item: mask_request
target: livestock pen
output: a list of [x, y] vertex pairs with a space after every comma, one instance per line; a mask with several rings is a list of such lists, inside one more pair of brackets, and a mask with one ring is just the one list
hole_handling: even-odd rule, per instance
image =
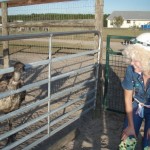
[[[7, 114], [0, 114], [0, 149], [30, 149], [43, 142], [74, 122], [84, 114], [96, 108], [97, 101], [98, 79], [99, 69], [101, 58], [102, 45], [100, 32], [102, 32], [101, 24], [102, 26], [102, 15], [99, 15], [103, 6], [99, 0], [89, 1], [81, 0], [80, 6], [78, 1], [53, 0], [35, 1], [37, 0], [25, 1], [20, 1], [16, 0], [12, 1], [8, 0], [4, 0], [0, 2], [2, 13], [1, 17], [2, 23], [0, 49], [0, 71], [1, 75], [13, 72], [14, 70], [13, 66], [16, 62], [20, 61], [26, 65], [26, 71], [21, 77], [24, 82], [24, 86], [14, 91], [7, 91], [0, 94], [0, 99], [24, 91], [26, 91], [26, 95], [25, 99], [22, 103], [20, 108]], [[6, 145], [6, 140], [10, 135], [15, 135], [16, 140], [9, 145]], [[13, 122], [12, 130], [9, 130], [7, 121], [11, 118]], [[68, 14], [70, 9], [74, 11], [72, 14]], [[79, 10], [83, 10], [78, 15]]]

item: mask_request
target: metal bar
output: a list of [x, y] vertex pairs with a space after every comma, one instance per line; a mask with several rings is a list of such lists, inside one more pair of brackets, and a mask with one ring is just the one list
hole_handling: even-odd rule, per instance
[[[0, 97], [0, 101], [2, 97], [3, 98], [11, 95], [14, 94], [27, 90], [28, 90], [30, 89], [38, 86], [38, 87], [44, 84], [47, 84], [49, 80], [47, 79], [39, 81], [38, 82], [23, 86], [23, 87], [16, 90], [11, 90], [10, 92], [10, 90], [6, 92], [1, 93]], [[77, 74], [78, 73], [82, 73], [86, 71], [88, 71], [88, 69], [93, 67], [95, 65], [90, 65], [92, 66], [89, 66], [86, 68], [83, 67], [83, 68], [75, 70], [76, 71], [73, 71], [63, 74], [53, 77], [52, 77], [51, 81], [54, 81], [68, 76]]]
[[60, 121], [61, 121], [71, 115], [83, 108], [84, 106], [92, 102], [94, 102], [95, 98], [96, 97], [92, 98], [93, 99], [89, 100], [83, 104], [78, 107], [77, 107], [71, 111], [56, 119], [52, 121], [51, 120], [50, 126], [52, 126]]
[[[82, 114], [81, 115], [69, 120], [69, 121], [61, 126], [55, 130], [53, 131], [51, 131], [50, 136], [54, 135], [56, 133], [62, 129], [70, 124], [81, 117], [83, 115], [88, 112], [95, 107], [91, 106], [91, 107], [86, 110], [87, 111], [82, 112]], [[34, 142], [28, 146], [24, 149], [22, 150], [27, 150], [32, 148], [37, 145], [43, 141], [47, 138], [49, 137], [44, 138], [46, 137], [44, 137]]]
[[69, 55], [61, 57], [53, 58], [52, 61], [53, 62], [63, 61], [64, 60], [73, 58], [82, 56], [87, 55], [94, 54], [100, 51], [98, 50], [90, 50], [92, 51], [85, 52], [74, 54]]
[[88, 84], [95, 81], [95, 79], [90, 79], [92, 80], [85, 81], [71, 88], [67, 89], [64, 90], [56, 93], [51, 96], [51, 99], [55, 99], [60, 97], [60, 96], [68, 94], [77, 90], [79, 90], [86, 86]]
[[105, 110], [107, 107], [107, 95], [108, 97], [107, 93], [108, 89], [109, 77], [109, 58], [110, 44], [110, 36], [107, 36], [106, 52], [106, 60], [105, 75], [105, 84], [104, 97], [103, 106]]
[[[99, 36], [98, 44], [98, 48], [99, 52], [98, 50], [97, 60], [97, 64], [98, 64], [96, 68], [96, 77], [95, 86], [96, 88], [95, 97], [97, 97], [97, 93], [98, 89], [97, 90], [98, 85], [98, 81], [97, 83], [99, 76], [98, 78], [99, 73], [99, 69], [100, 65], [99, 67], [100, 63], [99, 65], [100, 61], [100, 56], [101, 42], [101, 36]], [[96, 108], [96, 101], [95, 99], [94, 108]]]
[[90, 92], [89, 90], [89, 93], [81, 95], [79, 98], [72, 100], [68, 102], [63, 105], [62, 105], [56, 109], [55, 109], [51, 111], [51, 115], [59, 111], [60, 110], [65, 108], [73, 104], [74, 103], [75, 103], [81, 100], [86, 96], [90, 95], [90, 94], [95, 92], [95, 90], [91, 90]]
[[[1, 122], [6, 119], [8, 119], [12, 117], [13, 117], [13, 116], [26, 111], [30, 110], [30, 109], [43, 104], [47, 102], [48, 102], [49, 97], [48, 99], [48, 97], [42, 100], [38, 101], [37, 101], [33, 103], [26, 106], [22, 107], [21, 108], [10, 113], [6, 114], [5, 115], [0, 117], [0, 122]], [[71, 72], [56, 76], [57, 77], [52, 77], [51, 81], [53, 81], [69, 76], [74, 75], [78, 73], [85, 73], [83, 72], [88, 71], [96, 65], [90, 65], [92, 66], [84, 67], [82, 71], [82, 67], [81, 69], [74, 70], [76, 71], [71, 71]], [[57, 94], [59, 94], [58, 92]]]
[[16, 128], [7, 132], [8, 133], [1, 134], [0, 139], [1, 140], [2, 140], [10, 136], [11, 135], [12, 135], [20, 131], [33, 124], [47, 117], [48, 117], [49, 113], [45, 113], [47, 114], [41, 115], [42, 116], [35, 118], [37, 119], [32, 119], [32, 120]]
[[[44, 118], [48, 117], [49, 113], [45, 113], [47, 114], [42, 115], [38, 118], [34, 119], [33, 120], [18, 127], [13, 130], [7, 132], [7, 134], [2, 134], [0, 138], [0, 140], [2, 140], [11, 135], [16, 133], [17, 132], [18, 132], [23, 129], [35, 123], [40, 120], [44, 119]], [[80, 86], [73, 87], [74, 88], [67, 90], [69, 89], [62, 91], [64, 92], [59, 92], [54, 95], [54, 97], [52, 94], [51, 98], [55, 98], [60, 96], [60, 93], [62, 96], [62, 93], [65, 93], [69, 91], [72, 92], [75, 90], [76, 90], [80, 87], [81, 87], [81, 84], [83, 86], [87, 84], [88, 83], [95, 81], [96, 80], [89, 80], [91, 81], [86, 81], [79, 85]]]
[[[61, 126], [55, 130], [53, 131], [51, 131], [50, 136], [54, 135], [56, 133], [61, 130], [65, 127], [69, 125], [73, 122], [80, 118], [80, 117], [94, 108], [92, 105], [91, 107], [84, 111], [84, 113], [83, 111], [81, 115], [74, 118], [70, 120], [66, 123]], [[34, 142], [28, 146], [23, 149], [24, 150], [28, 150], [32, 148], [42, 142], [48, 138], [50, 137], [47, 135]]]
[[0, 4], [2, 2], [7, 2], [11, 0], [0, 0]]
[[38, 87], [44, 84], [47, 84], [48, 83], [48, 79], [43, 80], [39, 81], [38, 82], [23, 86], [23, 87], [16, 90], [10, 90], [6, 92], [1, 93], [0, 96], [0, 100], [2, 100], [2, 98], [9, 96], [14, 94], [19, 93], [23, 91], [28, 90], [33, 88]]
[[[19, 114], [20, 113], [25, 112], [29, 110], [30, 110], [30, 109], [43, 104], [47, 102], [48, 102], [49, 98], [48, 97], [42, 100], [40, 100], [36, 102], [34, 102], [26, 106], [22, 107], [21, 108], [10, 113], [6, 114], [5, 115], [0, 117], [0, 122], [1, 122], [14, 116], [15, 115]], [[87, 81], [75, 86], [72, 88], [70, 89], [69, 87], [69, 90], [64, 90], [60, 92], [58, 92], [52, 95], [51, 98], [51, 99], [55, 99], [61, 96], [61, 95], [70, 94], [68, 93], [73, 92], [77, 90], [82, 89], [86, 84], [96, 81], [92, 79], [92, 80]]]
[[[48, 84], [48, 99], [49, 97], [48, 106], [48, 114], [50, 112], [50, 108], [51, 94], [51, 66], [52, 54], [51, 50], [52, 52], [52, 38], [50, 35], [49, 40], [49, 60], [50, 60], [48, 68], [48, 81], [49, 79]], [[50, 123], [50, 114], [48, 117], [48, 127], [47, 131], [48, 129], [48, 134], [50, 134], [50, 127], [49, 129]]]
[[[38, 106], [42, 105], [47, 102], [48, 102], [49, 98], [48, 97], [42, 100], [39, 100], [28, 105], [20, 108], [20, 109], [14, 111], [10, 113], [6, 114], [2, 116], [0, 116], [0, 122], [1, 122], [14, 116], [21, 113], [25, 112]], [[96, 91], [94, 90], [96, 89], [89, 91], [89, 93], [81, 95], [80, 94], [80, 98], [81, 98], [90, 94]], [[56, 112], [58, 110], [56, 109], [51, 111], [52, 114]], [[67, 106], [67, 103], [66, 104]], [[59, 108], [58, 109], [59, 111]]]
[[65, 127], [70, 124], [74, 121], [78, 119], [84, 114], [88, 112], [92, 109], [94, 109], [94, 106], [92, 106], [90, 107], [86, 110], [81, 113], [80, 116], [76, 116], [75, 118], [71, 119], [69, 120], [71, 121], [69, 121], [56, 129], [57, 130], [52, 131], [50, 135], [51, 137], [53, 135]]
[[107, 35], [108, 38], [115, 39], [131, 39], [136, 37], [128, 36], [123, 36], [111, 35]]
[[8, 67], [10, 68], [0, 69], [0, 75], [13, 72], [14, 71], [14, 67]]
[[49, 135], [45, 135], [45, 136], [37, 140], [31, 144], [27, 146], [24, 148], [22, 149], [25, 150], [29, 150], [35, 146], [36, 146], [40, 143], [49, 138]]
[[22, 107], [21, 108], [9, 113], [2, 116], [0, 116], [0, 122], [1, 122], [12, 117], [16, 115], [27, 111], [41, 105], [47, 102], [48, 102], [49, 98], [48, 97], [42, 100], [39, 100], [30, 104], [26, 106]]
[[25, 64], [25, 69], [29, 69], [32, 68], [42, 65], [46, 65], [50, 63], [50, 60], [48, 59], [46, 60], [45, 60], [34, 62], [33, 63]]
[[52, 77], [52, 81], [58, 80], [69, 76], [70, 77], [74, 76], [74, 75], [83, 73], [88, 71], [92, 71], [90, 70], [94, 69], [94, 67], [98, 66], [96, 65], [89, 65], [91, 66], [82, 67], [84, 68], [77, 69], [73, 71], [69, 72], [59, 75]]
[[[28, 90], [32, 88], [38, 87], [44, 84], [47, 84], [48, 83], [48, 79], [44, 79], [46, 80], [38, 81], [38, 82], [23, 86], [23, 87], [16, 90], [10, 90], [6, 92], [0, 94], [0, 100], [2, 100], [2, 98], [9, 96], [14, 94], [19, 93], [23, 91]], [[90, 81], [86, 81], [87, 83]]]
[[28, 34], [16, 35], [0, 36], [0, 41], [4, 41], [17, 40], [25, 39], [38, 38], [46, 37], [63, 36], [71, 35], [82, 34], [88, 34], [92, 33], [98, 35], [99, 35], [100, 32], [95, 30], [90, 30], [92, 31], [82, 31], [66, 32], [54, 32], [44, 33]]
[[10, 145], [9, 145], [2, 149], [5, 150], [9, 150], [15, 147], [29, 139], [33, 137], [47, 129], [48, 125], [46, 125], [37, 130], [22, 138], [15, 142]]
[[[76, 54], [73, 54], [61, 57], [54, 58], [53, 57], [52, 62], [56, 62], [65, 60], [66, 59], [70, 59], [82, 56], [87, 55], [93, 54], [99, 52], [99, 50], [91, 50], [93, 51], [84, 52]], [[46, 65], [50, 63], [50, 60], [48, 59], [46, 60], [44, 60], [31, 63], [27, 64], [25, 64], [25, 69], [33, 68], [41, 65]]]
[[[47, 117], [52, 113], [50, 112], [49, 112], [45, 114], [40, 116], [41, 117], [37, 117], [37, 118], [30, 121], [12, 130], [7, 132], [8, 133], [3, 134], [0, 136], [0, 140], [2, 140], [10, 136], [11, 135], [12, 135], [31, 125]], [[60, 117], [57, 119], [51, 122], [50, 121], [50, 126], [54, 125], [55, 124], [61, 120], [65, 118], [74, 113], [82, 108], [86, 105], [92, 102], [93, 102], [94, 98], [90, 100], [84, 104], [79, 106], [80, 107], [78, 107], [67, 113], [61, 117]]]
[[[35, 87], [38, 87], [44, 84], [47, 84], [49, 80], [47, 79], [39, 81], [38, 82], [23, 86], [23, 87], [16, 90], [11, 90], [10, 92], [10, 90], [6, 92], [1, 93], [0, 98], [0, 100], [5, 97], [9, 96], [13, 94], [19, 93], [23, 91], [28, 90]], [[56, 76], [57, 77], [52, 77], [51, 81], [56, 81], [54, 80], [58, 79], [69, 76], [69, 75], [73, 75], [74, 73], [74, 75], [78, 73], [82, 73], [82, 70], [84, 72], [81, 67], [81, 69], [77, 69], [76, 71], [71, 71], [71, 72]], [[87, 69], [84, 68], [82, 68], [86, 70], [85, 71], [87, 70], [85, 69], [89, 70], [86, 68]], [[92, 66], [88, 67], [89, 68]], [[13, 70], [12, 68], [11, 70]]]

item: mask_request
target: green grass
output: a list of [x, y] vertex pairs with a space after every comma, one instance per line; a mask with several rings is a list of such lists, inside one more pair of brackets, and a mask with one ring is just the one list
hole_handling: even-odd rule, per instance
[[[35, 52], [47, 53], [48, 51], [48, 42], [46, 41], [25, 41], [26, 40], [21, 41], [17, 40], [18, 41], [13, 41], [9, 42], [10, 46], [10, 53], [14, 53], [19, 51], [26, 52], [30, 52], [37, 53]], [[86, 47], [86, 45], [79, 45], [72, 43], [67, 43], [68, 40], [71, 39], [82, 41], [93, 41], [93, 37], [95, 37], [91, 34], [84, 35], [75, 35], [71, 36], [55, 37], [57, 39], [61, 39], [66, 40], [66, 44], [62, 42], [54, 42], [52, 43], [53, 48], [52, 51], [55, 52], [62, 49], [66, 49], [66, 51], [70, 49], [71, 52], [71, 49], [69, 48], [75, 49], [73, 48], [79, 49], [84, 48], [86, 49], [90, 48], [89, 43]], [[128, 36], [136, 36], [143, 32], [147, 32], [149, 31], [139, 29], [135, 29], [129, 28], [130, 29], [114, 28], [104, 28], [103, 31], [103, 41], [106, 41], [107, 35], [111, 35]], [[63, 29], [58, 28], [54, 27], [56, 28], [52, 28], [52, 32], [63, 32], [60, 30], [67, 31], [79, 31], [84, 30], [81, 28], [63, 28]], [[93, 30], [95, 29], [89, 28], [84, 28], [85, 31], [86, 30]], [[0, 47], [0, 52], [2, 55], [2, 44]], [[114, 39], [111, 41], [120, 41], [118, 40]], [[28, 34], [26, 33], [18, 33], [21, 34]], [[33, 31], [35, 32], [33, 33], [39, 33], [37, 32]]]
[[[49, 44], [47, 40], [45, 41], [29, 41], [23, 40], [19, 41], [18, 40], [14, 41], [10, 41], [9, 44], [9, 54], [14, 54], [19, 52], [26, 53], [33, 53], [44, 54], [48, 54], [49, 45], [47, 44]], [[82, 45], [74, 43], [69, 43], [57, 42], [53, 42], [52, 45], [52, 53], [62, 52], [65, 53], [76, 53], [80, 51], [81, 52], [89, 49], [93, 49], [92, 46], [93, 45], [84, 45], [86, 44]], [[0, 55], [2, 55], [2, 44], [0, 44]]]
[[150, 31], [143, 30], [139, 29], [127, 28], [128, 29], [116, 28], [104, 28], [103, 31], [103, 40], [106, 41], [107, 35], [114, 35], [127, 36], [131, 36], [135, 37], [140, 34], [146, 32], [150, 32]]
[[[107, 35], [113, 35], [128, 36], [136, 36], [144, 32], [150, 32], [150, 29], [149, 31], [145, 30], [143, 30], [136, 28], [103, 28], [103, 39], [105, 42]], [[79, 27], [60, 27], [62, 28], [56, 27], [52, 27], [50, 28], [51, 30], [47, 32], [61, 32], [76, 31], [94, 30], [95, 30], [94, 27], [83, 27], [85, 28]], [[29, 32], [19, 32], [17, 33], [13, 32], [10, 34], [27, 34], [36, 33], [40, 33], [40, 31], [31, 31]], [[82, 37], [86, 40], [90, 40], [91, 39], [86, 38], [88, 39], [85, 39], [85, 36]], [[77, 39], [76, 37], [77, 40], [78, 36], [82, 36], [80, 35], [76, 35]], [[59, 38], [61, 38], [60, 36]], [[44, 34], [44, 31], [43, 32]]]

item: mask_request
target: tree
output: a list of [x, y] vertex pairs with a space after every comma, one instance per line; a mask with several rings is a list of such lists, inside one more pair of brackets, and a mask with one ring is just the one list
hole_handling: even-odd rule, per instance
[[106, 21], [107, 17], [111, 14], [104, 14], [103, 17], [103, 26], [106, 27], [107, 27], [107, 19]]
[[119, 27], [123, 24], [124, 18], [123, 20], [122, 16], [117, 16], [113, 18], [113, 23], [115, 26], [121, 28]]

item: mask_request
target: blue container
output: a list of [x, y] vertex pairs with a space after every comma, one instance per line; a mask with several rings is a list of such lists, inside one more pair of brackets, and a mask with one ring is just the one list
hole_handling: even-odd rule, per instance
[[141, 28], [145, 30], [149, 30], [148, 29], [150, 30], [150, 24], [146, 25], [141, 25]]

